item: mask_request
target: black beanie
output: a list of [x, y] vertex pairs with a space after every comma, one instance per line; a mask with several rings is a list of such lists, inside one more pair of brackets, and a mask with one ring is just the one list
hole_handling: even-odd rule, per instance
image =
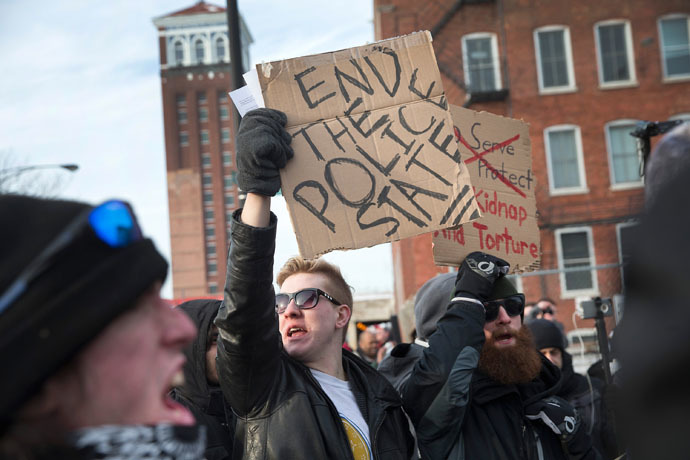
[[565, 340], [563, 334], [554, 322], [544, 319], [535, 319], [527, 324], [533, 337], [537, 349], [540, 350], [546, 348], [557, 348], [563, 351], [564, 349], [564, 342]]
[[[29, 284], [26, 291], [0, 313], [0, 367], [5, 375], [0, 380], [0, 424], [7, 425], [16, 410], [38, 391], [45, 380], [67, 363], [91, 340], [119, 315], [133, 306], [138, 298], [157, 281], [164, 281], [167, 273], [167, 263], [148, 238], [121, 248], [112, 248], [100, 240], [86, 225], [83, 231], [76, 234], [72, 242], [48, 261], [45, 270]], [[15, 195], [0, 195], [0, 219], [3, 224], [0, 228], [0, 295], [7, 289], [23, 269], [27, 267], [66, 226], [91, 206], [78, 202], [41, 199]]]
[[[429, 280], [420, 288], [416, 295], [414, 308], [415, 316], [415, 325], [418, 337], [423, 340], [427, 340], [436, 329], [436, 324], [446, 311], [446, 310], [455, 290], [455, 284], [457, 272], [447, 272], [449, 273], [440, 274]], [[494, 284], [493, 290], [488, 300], [492, 300], [501, 299], [518, 293], [512, 283], [504, 277], [500, 277]]]

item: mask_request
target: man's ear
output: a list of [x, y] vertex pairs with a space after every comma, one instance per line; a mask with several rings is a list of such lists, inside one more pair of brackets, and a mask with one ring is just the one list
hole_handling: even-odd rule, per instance
[[336, 328], [341, 328], [346, 327], [350, 319], [352, 313], [351, 309], [348, 305], [340, 305], [335, 309], [338, 315], [336, 321]]

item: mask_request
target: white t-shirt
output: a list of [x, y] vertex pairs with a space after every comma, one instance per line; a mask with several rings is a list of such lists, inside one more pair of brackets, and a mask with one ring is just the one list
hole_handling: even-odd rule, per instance
[[334, 404], [340, 416], [346, 431], [355, 460], [372, 460], [369, 428], [356, 402], [355, 398], [348, 381], [344, 381], [337, 378], [316, 370], [310, 369], [311, 373], [319, 383], [324, 391]]

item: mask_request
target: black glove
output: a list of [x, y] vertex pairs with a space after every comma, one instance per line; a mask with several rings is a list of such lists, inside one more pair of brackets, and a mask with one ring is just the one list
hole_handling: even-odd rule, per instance
[[473, 252], [468, 255], [460, 266], [456, 277], [455, 290], [455, 296], [468, 296], [483, 301], [487, 300], [491, 294], [495, 281], [506, 274], [509, 269], [509, 265], [506, 261], [491, 255], [480, 252]]
[[[569, 443], [576, 435], [581, 425], [581, 420], [577, 412], [573, 406], [562, 398], [556, 396], [553, 396], [540, 400], [525, 407], [525, 416], [531, 420], [539, 420], [545, 424], [566, 443]], [[581, 431], [586, 432], [586, 430]]]
[[284, 113], [273, 109], [259, 108], [249, 112], [242, 118], [237, 135], [237, 157], [238, 183], [241, 190], [268, 196], [274, 196], [281, 187], [279, 169], [284, 168], [287, 162], [294, 154], [290, 146], [291, 136], [283, 129], [288, 119]]

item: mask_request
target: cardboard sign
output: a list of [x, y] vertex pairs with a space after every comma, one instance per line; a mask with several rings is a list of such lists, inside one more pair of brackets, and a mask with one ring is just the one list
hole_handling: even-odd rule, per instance
[[478, 112], [450, 105], [456, 135], [464, 164], [468, 167], [475, 194], [476, 201], [481, 211], [481, 218], [461, 227], [434, 232], [433, 251], [435, 262], [440, 265], [458, 265], [468, 253], [475, 251], [487, 252], [502, 258], [511, 264], [511, 274], [538, 269], [540, 262], [540, 235], [536, 218], [535, 180], [532, 170], [529, 125], [524, 122], [484, 112]]
[[458, 225], [480, 217], [474, 201], [467, 168], [462, 164], [429, 33], [422, 32], [346, 50], [257, 65], [257, 71], [266, 107], [286, 112], [295, 156], [281, 172], [282, 192], [285, 197], [301, 255], [306, 258], [312, 258], [332, 250], [361, 248]]

